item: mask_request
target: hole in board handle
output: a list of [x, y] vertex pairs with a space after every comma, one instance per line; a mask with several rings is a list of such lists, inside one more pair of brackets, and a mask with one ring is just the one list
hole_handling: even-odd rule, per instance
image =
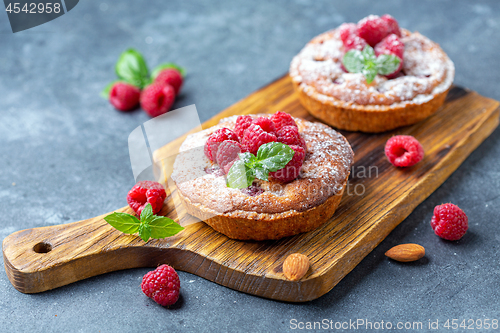
[[41, 242], [36, 244], [35, 244], [33, 248], [33, 251], [37, 253], [47, 253], [51, 251], [52, 249], [52, 245], [49, 243], [45, 242]]

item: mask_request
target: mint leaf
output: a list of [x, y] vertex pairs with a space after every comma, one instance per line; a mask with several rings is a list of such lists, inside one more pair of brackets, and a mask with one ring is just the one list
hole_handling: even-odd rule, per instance
[[271, 142], [260, 146], [257, 152], [257, 157], [258, 163], [271, 172], [277, 171], [285, 167], [292, 159], [294, 155], [294, 150], [287, 145], [282, 143], [276, 142]]
[[151, 204], [147, 203], [141, 213], [141, 221], [134, 216], [129, 214], [116, 212], [104, 217], [105, 221], [118, 230], [127, 234], [133, 234], [137, 232], [142, 239], [146, 242], [151, 238], [158, 239], [172, 236], [185, 229], [168, 217], [154, 215]]
[[362, 70], [364, 66], [364, 58], [360, 50], [349, 50], [344, 56], [342, 60], [342, 62], [344, 66], [347, 70], [348, 71], [352, 73], [360, 73]]
[[253, 174], [252, 169], [247, 167], [242, 159], [240, 159], [234, 162], [229, 171], [227, 177], [227, 183], [228, 187], [233, 188], [240, 189], [245, 188], [251, 185], [255, 177]]
[[147, 242], [151, 236], [151, 230], [150, 226], [146, 223], [141, 223], [139, 227], [139, 235], [144, 242]]
[[166, 69], [171, 68], [175, 69], [179, 71], [182, 77], [185, 77], [186, 75], [186, 71], [184, 68], [177, 65], [173, 63], [163, 63], [165, 64], [158, 65], [153, 71], [151, 76], [153, 80], [156, 79], [156, 78], [162, 70]]
[[115, 212], [105, 217], [104, 216], [104, 220], [116, 229], [122, 232], [127, 234], [131, 234], [135, 233], [139, 230], [140, 222], [136, 217], [125, 213]]
[[160, 216], [156, 216], [149, 222], [149, 226], [151, 231], [151, 237], [157, 239], [168, 237], [172, 236], [185, 229], [171, 219], [167, 217]]
[[109, 98], [110, 91], [115, 83], [120, 82], [120, 80], [116, 80], [110, 83], [101, 91], [100, 96], [106, 99], [110, 99]]
[[268, 181], [269, 174], [269, 170], [261, 165], [259, 164], [258, 166], [257, 164], [253, 171], [256, 178], [266, 181]]
[[367, 83], [370, 84], [375, 78], [377, 74], [388, 75], [396, 71], [400, 63], [400, 59], [397, 56], [385, 54], [376, 57], [374, 50], [371, 46], [367, 45], [362, 51], [356, 50], [351, 50], [344, 55], [342, 62], [345, 68], [352, 73], [362, 73], [365, 77]]
[[374, 62], [370, 60], [366, 62], [364, 67], [362, 71], [361, 72], [365, 77], [367, 83], [370, 84], [375, 78], [377, 74], [377, 68], [375, 62]]
[[141, 213], [140, 218], [141, 222], [148, 222], [148, 220], [153, 216], [153, 211], [152, 207], [150, 203], [147, 203], [143, 209]]
[[118, 77], [126, 82], [136, 86], [142, 89], [151, 82], [149, 75], [148, 69], [145, 61], [142, 55], [137, 51], [133, 49], [128, 49], [121, 54], [116, 64], [115, 69], [116, 73]]
[[371, 46], [367, 45], [366, 45], [362, 52], [361, 52], [365, 62], [370, 61], [374, 61], [376, 58], [374, 51], [374, 50]]
[[238, 155], [241, 161], [242, 160], [246, 166], [251, 167], [257, 162], [257, 160], [256, 156], [251, 153], [247, 152], [245, 153], [239, 153]]
[[377, 72], [382, 75], [388, 75], [394, 72], [399, 66], [401, 60], [396, 56], [387, 54], [382, 54], [377, 58], [375, 62], [376, 64]]

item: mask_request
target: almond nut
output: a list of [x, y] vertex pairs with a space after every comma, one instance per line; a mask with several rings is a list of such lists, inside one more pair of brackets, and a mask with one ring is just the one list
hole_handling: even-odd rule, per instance
[[293, 253], [288, 256], [285, 260], [283, 264], [283, 272], [287, 279], [294, 281], [300, 280], [308, 271], [310, 265], [308, 257], [302, 254], [298, 253]]
[[398, 245], [392, 248], [385, 253], [386, 256], [394, 260], [402, 262], [409, 262], [418, 260], [423, 257], [424, 257], [425, 253], [425, 249], [421, 245], [415, 244], [409, 243], [411, 244], [404, 244]]

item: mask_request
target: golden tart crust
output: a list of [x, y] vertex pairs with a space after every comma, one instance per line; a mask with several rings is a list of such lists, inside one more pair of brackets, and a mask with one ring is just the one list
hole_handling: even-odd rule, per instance
[[391, 80], [379, 75], [369, 86], [361, 73], [345, 73], [341, 68], [341, 60], [343, 56], [343, 46], [338, 33], [338, 28], [318, 36], [308, 43], [292, 61], [290, 68], [290, 74], [294, 86], [304, 107], [314, 116], [337, 128], [353, 131], [372, 132], [382, 132], [402, 126], [413, 124], [430, 116], [442, 105], [454, 78], [454, 64], [437, 44], [417, 32], [412, 33], [402, 28], [402, 41], [405, 45], [404, 62], [402, 71], [405, 75]]
[[299, 177], [290, 183], [282, 183], [275, 181], [266, 182], [258, 180], [254, 183], [264, 191], [258, 195], [252, 196], [241, 190], [227, 187], [224, 175], [220, 172], [213, 172], [214, 166], [203, 153], [203, 147], [210, 134], [221, 127], [234, 128], [236, 116], [222, 120], [218, 125], [189, 136], [185, 140], [175, 161], [172, 177], [177, 187], [179, 195], [189, 213], [199, 218], [216, 230], [231, 238], [245, 240], [260, 240], [277, 239], [313, 230], [323, 224], [334, 214], [344, 191], [353, 161], [353, 152], [347, 140], [341, 135], [326, 125], [310, 122], [295, 118], [299, 131], [306, 142], [307, 152]]

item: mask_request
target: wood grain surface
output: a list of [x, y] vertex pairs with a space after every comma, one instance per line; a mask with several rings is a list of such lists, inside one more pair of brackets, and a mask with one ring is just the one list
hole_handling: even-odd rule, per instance
[[[125, 235], [114, 229], [102, 219], [106, 214], [90, 219], [62, 225], [23, 230], [6, 237], [3, 242], [4, 265], [9, 279], [15, 288], [24, 293], [37, 293], [69, 284], [90, 277], [113, 271], [137, 267], [154, 267], [165, 262], [180, 270], [189, 272], [236, 290], [272, 299], [294, 302], [302, 302], [315, 299], [328, 292], [343, 278], [428, 196], [433, 192], [498, 125], [499, 103], [462, 88], [453, 86], [442, 109], [433, 116], [420, 123], [383, 134], [367, 134], [343, 132], [351, 144], [355, 153], [355, 162], [349, 182], [340, 205], [331, 221], [311, 232], [275, 241], [247, 242], [232, 240], [216, 232], [205, 224], [188, 215], [176, 199], [175, 189], [168, 196], [161, 213], [188, 225], [179, 235], [162, 240], [151, 240], [145, 244], [137, 235]], [[212, 126], [222, 118], [236, 114], [273, 113], [279, 110], [310, 120], [314, 120], [299, 103], [288, 76], [284, 76], [233, 105], [203, 124], [203, 129]], [[384, 157], [384, 143], [394, 134], [414, 135], [423, 145], [425, 152], [424, 160], [413, 167], [406, 169], [396, 169]], [[286, 279], [282, 271], [283, 262], [290, 253], [302, 253], [310, 259], [311, 268], [301, 280], [293, 282]], [[155, 153], [155, 157], [160, 160], [161, 171], [168, 175], [168, 156], [182, 142], [181, 138]], [[127, 206], [117, 211], [131, 212]]]

